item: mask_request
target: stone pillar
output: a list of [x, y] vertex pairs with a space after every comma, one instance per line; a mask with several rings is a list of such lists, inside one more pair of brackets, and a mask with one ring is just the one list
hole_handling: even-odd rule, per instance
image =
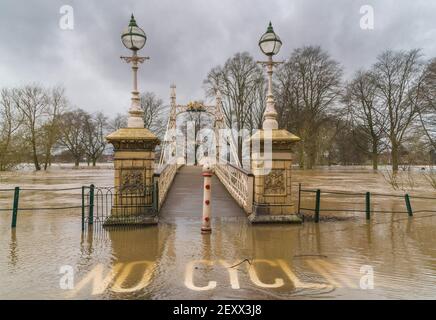
[[110, 218], [106, 221], [105, 225], [124, 224], [157, 224], [157, 216], [152, 212], [153, 196], [153, 178], [155, 163], [155, 148], [159, 143], [159, 139], [151, 132], [145, 128], [122, 128], [107, 136], [106, 138], [114, 147], [114, 165], [115, 171], [112, 209]]
[[[302, 222], [296, 214], [295, 207], [292, 197], [291, 183], [292, 181], [292, 156], [291, 149], [293, 144], [301, 139], [285, 130], [275, 129], [267, 129], [267, 131], [263, 130], [259, 130], [250, 138], [251, 146], [260, 146], [260, 150], [252, 150], [251, 169], [254, 175], [254, 196], [253, 213], [249, 216], [249, 220], [254, 223], [285, 222]], [[265, 139], [271, 138], [271, 157], [270, 170], [267, 169], [269, 165], [264, 154], [264, 146]]]

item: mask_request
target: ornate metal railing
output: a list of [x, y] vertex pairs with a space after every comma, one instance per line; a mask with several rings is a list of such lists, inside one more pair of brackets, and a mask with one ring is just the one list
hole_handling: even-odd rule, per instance
[[244, 210], [248, 214], [252, 213], [253, 197], [253, 193], [254, 175], [248, 171], [233, 165], [229, 163], [225, 164], [216, 164], [215, 169], [215, 174], [224, 185], [231, 195], [236, 201]]
[[153, 186], [137, 186], [137, 185], [118, 187], [95, 187], [91, 184], [86, 195], [85, 207], [88, 207], [88, 214], [82, 214], [82, 226], [86, 224], [101, 223], [105, 226], [110, 226], [136, 224], [149, 224], [156, 214], [156, 206], [154, 202], [155, 195], [154, 194]]
[[175, 162], [174, 164], [163, 164], [162, 166], [158, 167], [154, 174], [154, 183], [157, 187], [158, 199], [158, 209], [159, 211], [168, 193], [168, 191], [171, 186], [177, 171], [178, 166]]

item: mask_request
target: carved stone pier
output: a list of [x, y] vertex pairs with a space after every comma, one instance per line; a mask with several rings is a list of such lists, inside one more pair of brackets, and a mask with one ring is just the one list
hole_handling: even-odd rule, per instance
[[[253, 211], [249, 218], [250, 222], [257, 223], [282, 222], [297, 223], [301, 222], [295, 211], [295, 207], [292, 198], [291, 181], [292, 183], [292, 156], [291, 149], [293, 144], [301, 139], [285, 130], [275, 129], [269, 130], [258, 130], [250, 139], [252, 145], [260, 146], [260, 148], [252, 153], [251, 168], [254, 175], [254, 192]], [[271, 156], [267, 156], [264, 152], [271, 152]], [[270, 143], [271, 149], [264, 147]]]
[[106, 138], [114, 147], [114, 166], [115, 170], [114, 183], [115, 188], [113, 198], [111, 217], [106, 221], [105, 225], [122, 224], [153, 224], [157, 223], [157, 218], [153, 212], [152, 208], [153, 196], [153, 180], [155, 156], [155, 148], [159, 143], [159, 139], [151, 132], [145, 128], [122, 128], [107, 136]]

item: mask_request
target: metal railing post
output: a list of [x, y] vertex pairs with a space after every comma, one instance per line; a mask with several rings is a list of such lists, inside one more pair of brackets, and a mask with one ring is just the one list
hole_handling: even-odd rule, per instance
[[88, 224], [92, 225], [93, 224], [94, 208], [94, 187], [95, 187], [92, 183], [90, 186], [90, 192], [89, 209]]
[[412, 206], [411, 208], [410, 198], [408, 194], [405, 194], [405, 199], [408, 215], [410, 217], [414, 216], [413, 215]]
[[321, 190], [319, 189], [317, 189], [316, 194], [315, 212], [315, 223], [318, 223], [320, 218], [320, 200]]
[[82, 186], [81, 199], [82, 213], [81, 211], [82, 219], [82, 231], [84, 231], [85, 225], [85, 188], [86, 187]]
[[370, 220], [370, 216], [371, 212], [370, 207], [370, 192], [366, 192], [366, 219], [369, 220]]
[[12, 214], [12, 218], [11, 227], [14, 228], [16, 227], [17, 219], [18, 208], [19, 202], [19, 193], [20, 189], [19, 187], [15, 187], [14, 192], [13, 207]]

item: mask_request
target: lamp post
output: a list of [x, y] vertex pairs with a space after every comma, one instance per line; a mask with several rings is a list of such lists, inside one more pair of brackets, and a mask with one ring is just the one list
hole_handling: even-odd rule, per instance
[[262, 36], [259, 41], [259, 46], [261, 50], [267, 57], [267, 61], [257, 61], [263, 66], [267, 67], [268, 81], [268, 89], [266, 105], [263, 122], [262, 130], [258, 130], [250, 137], [251, 147], [251, 166], [254, 179], [252, 183], [256, 186], [253, 190], [252, 207], [252, 212], [249, 217], [249, 221], [253, 223], [262, 223], [283, 222], [287, 223], [302, 222], [295, 213], [295, 207], [291, 190], [292, 160], [292, 145], [301, 139], [284, 129], [278, 129], [277, 114], [272, 89], [272, 83], [273, 67], [283, 62], [273, 62], [273, 56], [277, 54], [281, 48], [282, 42], [279, 37], [275, 34], [272, 26], [270, 22], [266, 32]]
[[[133, 87], [127, 127], [120, 128], [108, 135], [105, 139], [114, 146], [114, 183], [113, 200], [110, 217], [104, 221], [104, 226], [134, 224], [141, 225], [158, 223], [156, 212], [159, 208], [154, 172], [155, 164], [155, 148], [161, 141], [149, 129], [144, 127], [143, 111], [141, 108], [137, 82], [137, 75], [138, 65], [149, 58], [138, 56], [138, 50], [142, 49], [146, 42], [146, 36], [143, 30], [137, 26], [134, 16], [132, 14], [129, 26], [121, 33], [121, 41], [126, 48], [132, 51], [132, 55], [120, 58], [130, 64], [133, 72]], [[145, 193], [153, 195], [144, 197]]]
[[137, 51], [143, 48], [147, 39], [144, 31], [138, 27], [134, 18], [133, 13], [129, 25], [122, 31], [121, 39], [124, 46], [128, 49], [132, 50], [132, 57], [126, 57], [122, 56], [119, 58], [132, 65], [133, 77], [133, 86], [131, 104], [129, 111], [128, 128], [144, 128], [143, 111], [140, 105], [140, 99], [137, 82], [137, 76], [138, 64], [143, 62], [150, 57], [141, 57], [137, 55]]
[[272, 91], [272, 81], [273, 67], [276, 65], [283, 63], [284, 62], [274, 62], [272, 57], [278, 53], [281, 47], [282, 43], [279, 37], [275, 33], [272, 26], [271, 22], [270, 22], [266, 32], [262, 36], [259, 41], [259, 46], [262, 52], [268, 57], [268, 61], [259, 61], [257, 62], [267, 67], [268, 81], [268, 91], [267, 95], [266, 108], [264, 114], [263, 129], [278, 129], [277, 114], [275, 107], [275, 103]]

